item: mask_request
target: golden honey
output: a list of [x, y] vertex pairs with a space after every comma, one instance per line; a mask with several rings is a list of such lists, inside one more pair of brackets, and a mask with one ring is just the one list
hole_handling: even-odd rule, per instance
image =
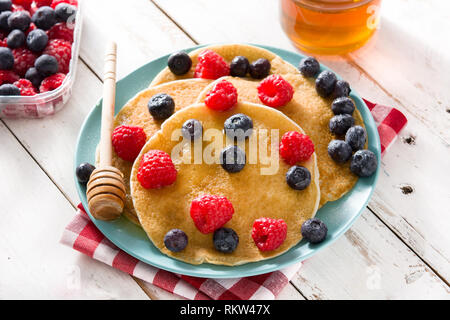
[[379, 13], [381, 4], [381, 0], [280, 0], [280, 13], [281, 24], [284, 30], [293, 43], [302, 50], [314, 53], [323, 54], [343, 54], [359, 48], [367, 42], [376, 30], [379, 24]]

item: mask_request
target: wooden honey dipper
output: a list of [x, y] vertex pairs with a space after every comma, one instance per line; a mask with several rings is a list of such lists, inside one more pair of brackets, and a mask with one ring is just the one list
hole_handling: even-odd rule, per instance
[[103, 94], [102, 112], [100, 146], [100, 159], [98, 167], [91, 174], [87, 187], [87, 196], [89, 211], [96, 219], [105, 220], [113, 220], [119, 218], [123, 210], [126, 193], [125, 186], [123, 180], [123, 174], [116, 168], [112, 166], [112, 143], [111, 138], [113, 127], [114, 107], [115, 103], [116, 69], [117, 46], [115, 42], [111, 42], [107, 48], [105, 60]]

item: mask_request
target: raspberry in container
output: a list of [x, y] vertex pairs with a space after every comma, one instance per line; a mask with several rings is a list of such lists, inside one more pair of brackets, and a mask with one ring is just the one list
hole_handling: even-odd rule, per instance
[[82, 25], [82, 0], [2, 0], [0, 4], [0, 118], [41, 118], [52, 115], [61, 109], [70, 98], [76, 73], [78, 58]]

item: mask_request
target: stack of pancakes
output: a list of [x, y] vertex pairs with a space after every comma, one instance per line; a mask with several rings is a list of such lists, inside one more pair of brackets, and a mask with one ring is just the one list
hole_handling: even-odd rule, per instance
[[[350, 170], [348, 164], [338, 164], [329, 157], [327, 150], [329, 142], [335, 138], [329, 131], [328, 123], [332, 117], [331, 100], [322, 98], [316, 93], [314, 79], [304, 78], [295, 67], [269, 51], [249, 45], [232, 44], [205, 47], [191, 52], [192, 66], [187, 74], [178, 77], [166, 68], [159, 73], [147, 89], [139, 93], [124, 106], [115, 118], [114, 126], [129, 125], [143, 127], [148, 140], [134, 163], [124, 161], [113, 152], [113, 164], [124, 173], [127, 192], [124, 214], [127, 218], [143, 227], [153, 244], [166, 254], [191, 264], [210, 263], [228, 265], [236, 265], [274, 257], [286, 251], [298, 243], [302, 239], [300, 230], [302, 223], [314, 216], [318, 208], [327, 202], [337, 200], [352, 188], [358, 179]], [[207, 129], [223, 129], [223, 123], [229, 116], [242, 112], [253, 119], [254, 129], [279, 129], [279, 139], [286, 131], [296, 131], [308, 134], [315, 146], [315, 154], [306, 162], [301, 164], [310, 170], [312, 177], [310, 187], [301, 191], [293, 190], [286, 185], [285, 176], [289, 166], [280, 159], [277, 171], [270, 175], [261, 174], [262, 164], [247, 164], [243, 170], [236, 174], [227, 173], [219, 164], [187, 164], [173, 159], [178, 173], [177, 180], [173, 185], [158, 189], [144, 189], [137, 180], [136, 175], [142, 155], [152, 149], [162, 150], [170, 154], [177, 141], [172, 141], [173, 130], [180, 129], [185, 120], [196, 119], [202, 121], [204, 133]], [[261, 105], [257, 91], [259, 80], [248, 78], [225, 77], [217, 80], [197, 79], [193, 77], [198, 55], [207, 48], [221, 55], [229, 64], [235, 56], [244, 56], [251, 62], [261, 58], [267, 59], [271, 64], [271, 74], [279, 74], [293, 86], [294, 97], [286, 106], [276, 109]], [[224, 226], [235, 229], [239, 236], [239, 247], [232, 253], [227, 254], [215, 251], [211, 234], [202, 234], [196, 228], [189, 214], [190, 201], [201, 194], [215, 194], [227, 197], [236, 209], [233, 218]], [[251, 237], [252, 221], [261, 217], [284, 219], [288, 226], [288, 234], [284, 243], [276, 250], [265, 252], [258, 251]], [[216, 82], [224, 79], [231, 82], [238, 91], [238, 105], [226, 112], [211, 111], [204, 104], [204, 99]], [[158, 121], [152, 118], [147, 107], [149, 99], [157, 93], [169, 94], [175, 102], [175, 113], [165, 121]], [[163, 240], [165, 233], [174, 228], [182, 229], [188, 236], [189, 244], [183, 251], [175, 253], [166, 249]], [[355, 109], [354, 116], [356, 125], [364, 126], [360, 113]], [[278, 141], [271, 141], [270, 135], [265, 141], [269, 149], [278, 146]]]

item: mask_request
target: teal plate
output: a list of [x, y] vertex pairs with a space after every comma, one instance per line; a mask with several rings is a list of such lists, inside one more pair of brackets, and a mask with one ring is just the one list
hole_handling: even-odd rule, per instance
[[[328, 227], [328, 236], [321, 244], [312, 245], [303, 240], [284, 254], [271, 259], [231, 267], [211, 264], [191, 265], [169, 257], [161, 253], [151, 242], [142, 229], [123, 217], [113, 222], [107, 222], [94, 219], [88, 212], [93, 222], [105, 236], [117, 246], [137, 259], [159, 268], [180, 274], [200, 277], [215, 278], [231, 278], [256, 275], [275, 271], [308, 258], [330, 245], [346, 232], [361, 214], [374, 190], [380, 168], [376, 173], [368, 178], [360, 178], [354, 188], [343, 197], [336, 201], [328, 203], [317, 212], [317, 217], [325, 222]], [[147, 88], [152, 79], [167, 65], [168, 54], [150, 62], [117, 82], [116, 107], [116, 114], [125, 103], [139, 92]], [[95, 151], [100, 138], [101, 110], [101, 99], [88, 115], [83, 124], [77, 142], [74, 167], [83, 162], [95, 163]], [[356, 92], [352, 91], [351, 95], [364, 120], [368, 135], [369, 149], [375, 152], [380, 164], [380, 141], [375, 122], [369, 110], [361, 98]], [[290, 52], [282, 49], [265, 46], [259, 46], [273, 52], [292, 64], [297, 65], [304, 56], [298, 53]], [[88, 208], [87, 203], [85, 186], [78, 183], [75, 176], [75, 181], [78, 193], [84, 208]], [[321, 70], [330, 69], [322, 65]], [[185, 50], [192, 51], [200, 46]]]

